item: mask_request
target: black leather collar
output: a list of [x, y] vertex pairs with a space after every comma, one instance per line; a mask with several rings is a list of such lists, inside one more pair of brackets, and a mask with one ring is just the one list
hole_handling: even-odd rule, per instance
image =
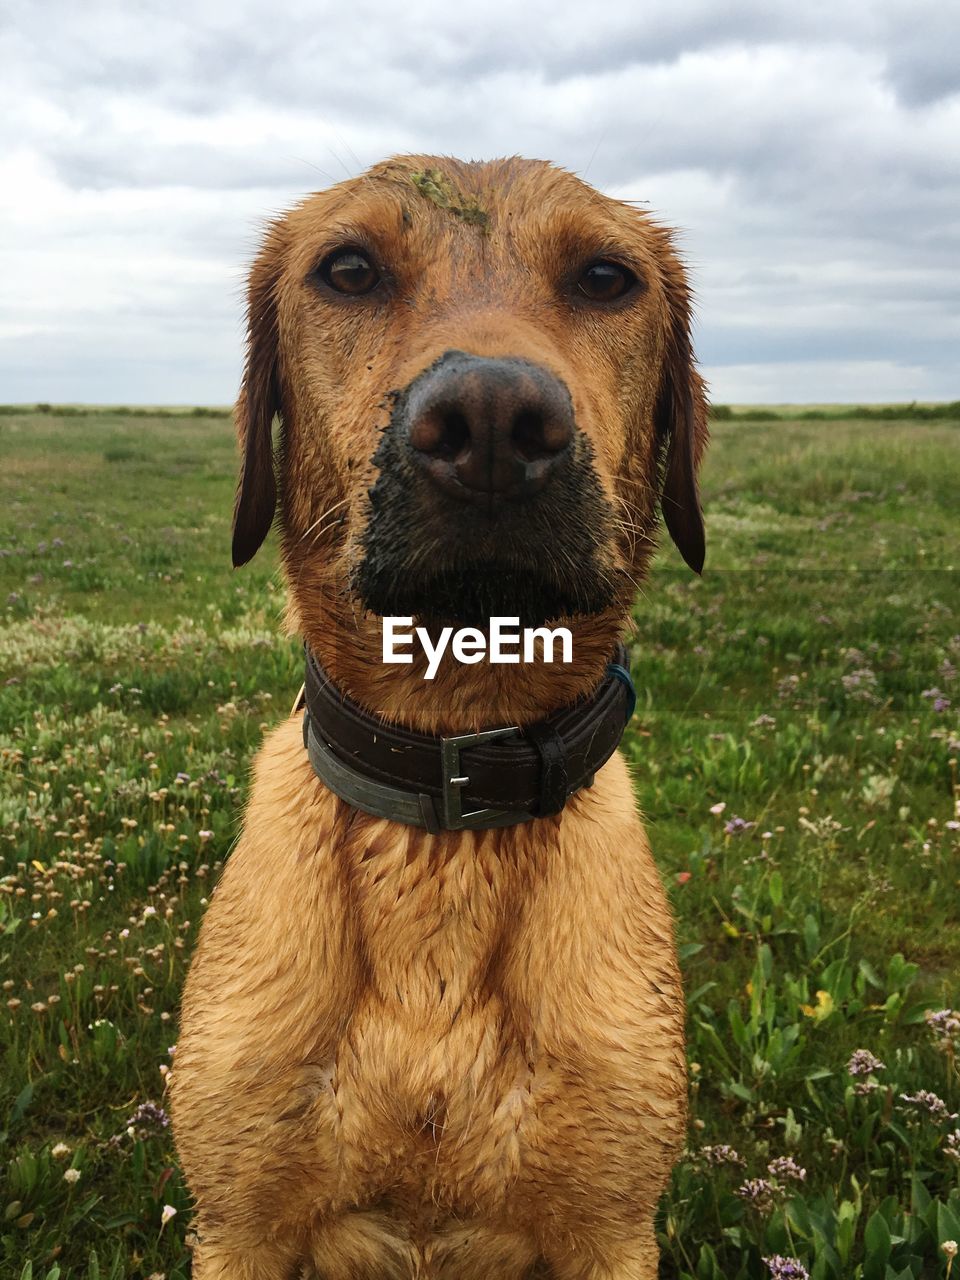
[[612, 756], [633, 713], [636, 697], [623, 648], [619, 646], [595, 692], [534, 725], [515, 725], [452, 736], [427, 735], [377, 720], [335, 687], [308, 648], [306, 654], [304, 744], [317, 777], [334, 793], [363, 812], [438, 833], [443, 830], [476, 829], [506, 826], [560, 813], [570, 795], [592, 784], [595, 772]]

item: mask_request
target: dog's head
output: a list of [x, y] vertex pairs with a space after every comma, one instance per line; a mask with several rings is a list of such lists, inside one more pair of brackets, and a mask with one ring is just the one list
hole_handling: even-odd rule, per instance
[[[519, 159], [471, 164], [440, 158], [402, 156], [308, 199], [271, 225], [250, 277], [248, 356], [236, 417], [244, 458], [235, 508], [233, 558], [237, 566], [252, 558], [271, 526], [279, 493], [283, 556], [297, 616], [305, 631], [321, 600], [328, 612], [414, 615], [475, 624], [493, 614], [520, 615], [523, 625], [611, 611], [622, 618], [654, 548], [658, 506], [685, 561], [699, 573], [705, 546], [695, 475], [706, 440], [705, 392], [690, 350], [688, 289], [668, 231], [646, 215], [546, 163]], [[275, 458], [271, 426], [278, 415], [282, 426]]]

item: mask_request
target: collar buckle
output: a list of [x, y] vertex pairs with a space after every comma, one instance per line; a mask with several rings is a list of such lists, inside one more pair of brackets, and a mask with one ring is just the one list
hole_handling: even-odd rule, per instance
[[448, 830], [474, 829], [486, 825], [487, 820], [501, 812], [495, 809], [485, 808], [462, 813], [462, 789], [469, 784], [469, 777], [462, 774], [460, 755], [462, 749], [493, 740], [520, 736], [520, 726], [510, 726], [495, 729], [440, 738], [442, 777], [442, 803], [443, 825]]

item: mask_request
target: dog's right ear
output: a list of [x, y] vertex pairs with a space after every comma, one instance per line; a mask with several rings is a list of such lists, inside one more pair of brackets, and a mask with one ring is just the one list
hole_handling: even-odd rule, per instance
[[277, 225], [271, 227], [250, 273], [247, 302], [247, 344], [246, 363], [240, 392], [235, 409], [235, 423], [243, 456], [234, 509], [232, 548], [233, 566], [238, 567], [252, 558], [267, 536], [275, 514], [277, 490], [272, 439], [273, 418], [281, 412], [277, 296], [281, 265], [281, 236]]
[[663, 469], [661, 507], [667, 529], [686, 563], [698, 574], [702, 572], [705, 556], [705, 536], [697, 480], [698, 467], [708, 438], [707, 406], [705, 385], [695, 366], [690, 337], [690, 299], [683, 268], [669, 244], [669, 233], [665, 232], [664, 285], [668, 309], [668, 323], [661, 381], [655, 417]]

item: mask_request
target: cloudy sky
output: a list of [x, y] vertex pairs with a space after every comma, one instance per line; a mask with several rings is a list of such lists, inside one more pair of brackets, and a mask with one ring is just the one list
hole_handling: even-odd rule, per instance
[[479, 158], [518, 153], [553, 159], [611, 194], [641, 201], [678, 228], [698, 297], [697, 349], [716, 401], [872, 401], [960, 398], [960, 6], [950, 0], [713, 0], [589, 3], [562, 0], [491, 0], [471, 5], [429, 0], [298, 4], [291, 0], [121, 0], [4, 0], [0, 22], [0, 402], [228, 403], [240, 377], [242, 277], [264, 217], [392, 152], [427, 151]]

